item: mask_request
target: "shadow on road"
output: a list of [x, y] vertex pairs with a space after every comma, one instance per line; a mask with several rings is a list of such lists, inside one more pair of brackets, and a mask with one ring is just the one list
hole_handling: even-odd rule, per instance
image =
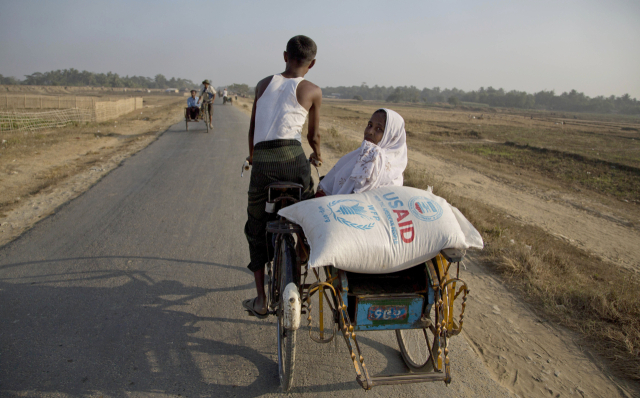
[[[252, 289], [253, 282], [244, 285], [216, 288], [193, 287], [174, 280], [155, 281], [144, 271], [111, 270], [83, 272], [81, 267], [58, 272], [55, 263], [76, 264], [83, 261], [114, 260], [164, 261], [192, 263], [249, 272], [242, 268], [221, 264], [173, 259], [129, 256], [103, 256], [35, 261], [2, 265], [0, 269], [35, 265], [42, 269], [56, 269], [49, 273], [16, 272], [20, 276], [0, 279], [0, 296], [2, 324], [0, 328], [0, 395], [41, 396], [60, 394], [67, 396], [84, 396], [103, 393], [108, 396], [128, 396], [132, 393], [163, 393], [187, 396], [235, 396], [250, 397], [280, 392], [275, 361], [275, 345], [258, 350], [252, 347], [252, 334], [274, 333], [274, 324], [249, 318], [236, 319], [231, 316], [216, 316], [209, 305], [213, 293]], [[360, 389], [355, 382], [302, 387], [299, 391], [316, 392]], [[239, 336], [239, 326], [247, 337]]]

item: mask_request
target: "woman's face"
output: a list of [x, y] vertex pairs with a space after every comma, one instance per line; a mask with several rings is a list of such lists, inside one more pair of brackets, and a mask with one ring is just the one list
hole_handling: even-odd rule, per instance
[[386, 124], [386, 112], [378, 112], [373, 114], [369, 122], [368, 123], [364, 133], [364, 140], [365, 140], [377, 145], [379, 144], [383, 137]]

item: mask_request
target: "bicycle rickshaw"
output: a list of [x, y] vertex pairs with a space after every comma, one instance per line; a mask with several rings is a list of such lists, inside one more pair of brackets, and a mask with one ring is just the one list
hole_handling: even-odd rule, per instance
[[[267, 265], [268, 301], [269, 314], [277, 316], [277, 342], [279, 377], [283, 390], [288, 392], [293, 382], [296, 347], [296, 334], [301, 325], [301, 316], [306, 318], [310, 338], [317, 343], [329, 343], [339, 332], [346, 342], [355, 371], [357, 382], [366, 390], [378, 385], [401, 384], [436, 381], [451, 382], [450, 360], [448, 346], [449, 338], [460, 333], [462, 329], [465, 305], [469, 288], [459, 277], [459, 266], [465, 254], [460, 250], [446, 249], [429, 261], [406, 270], [390, 274], [362, 274], [347, 272], [330, 266], [310, 269], [300, 262], [299, 250], [309, 250], [303, 241], [301, 227], [281, 217], [269, 222], [266, 236], [274, 251], [273, 261]], [[357, 332], [394, 330], [402, 358], [411, 372], [401, 374], [371, 376], [368, 371], [357, 340]], [[266, 211], [275, 215], [279, 209], [302, 200], [302, 186], [296, 183], [278, 182], [269, 185]], [[454, 301], [462, 295], [459, 315], [454, 318]], [[312, 309], [318, 313], [317, 327], [313, 327]], [[333, 327], [325, 328], [325, 318], [329, 316]], [[313, 309], [312, 300], [317, 301], [317, 309]]]
[[190, 118], [188, 113], [188, 109], [189, 108], [185, 107], [184, 112], [185, 123], [187, 132], [189, 129], [189, 123], [198, 122], [203, 121], [206, 127], [206, 131], [208, 134], [210, 130], [209, 121], [209, 115], [208, 106], [202, 106], [200, 109], [200, 114], [198, 119], [194, 119]]

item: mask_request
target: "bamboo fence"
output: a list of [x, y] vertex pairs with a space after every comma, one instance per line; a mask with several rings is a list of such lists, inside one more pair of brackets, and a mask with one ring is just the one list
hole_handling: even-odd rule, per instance
[[[143, 107], [143, 99], [139, 97], [116, 100], [96, 101], [96, 97], [56, 97], [34, 96], [5, 96], [12, 97], [22, 97], [22, 107], [15, 106], [9, 109], [0, 110], [0, 132], [7, 131], [29, 131], [38, 129], [60, 127], [76, 122], [101, 122], [113, 119]], [[5, 98], [6, 103], [16, 105]], [[11, 101], [16, 101], [12, 98]]]
[[17, 94], [6, 94], [0, 97], [0, 109], [9, 109], [13, 110], [22, 109], [59, 109], [82, 108], [92, 108], [98, 102], [117, 100], [107, 97], [66, 96], [49, 96], [39, 95]]

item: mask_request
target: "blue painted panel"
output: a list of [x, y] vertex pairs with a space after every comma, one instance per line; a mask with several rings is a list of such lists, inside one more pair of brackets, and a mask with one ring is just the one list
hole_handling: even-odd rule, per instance
[[415, 328], [417, 323], [421, 318], [424, 299], [422, 295], [404, 295], [399, 297], [387, 296], [382, 297], [378, 296], [359, 296], [357, 301], [355, 329], [363, 331], [366, 330], [389, 330]]

